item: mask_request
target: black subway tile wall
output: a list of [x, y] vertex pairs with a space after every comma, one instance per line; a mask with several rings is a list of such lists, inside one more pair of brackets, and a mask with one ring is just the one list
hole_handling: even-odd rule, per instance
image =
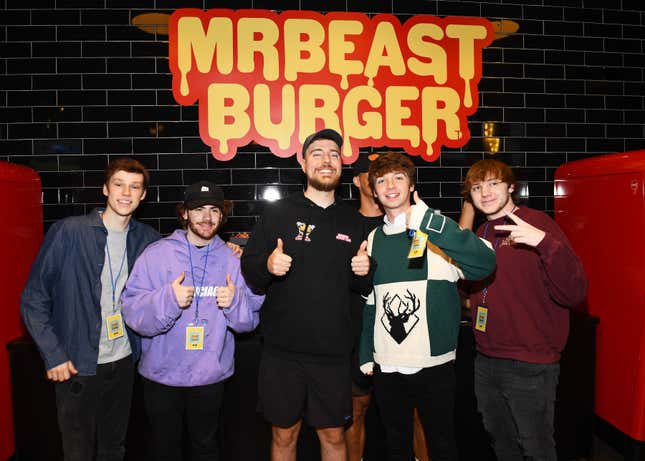
[[[480, 86], [480, 109], [468, 120], [472, 138], [462, 149], [443, 149], [441, 159], [429, 164], [416, 157], [418, 188], [423, 198], [449, 216], [458, 217], [461, 206], [460, 189], [465, 172], [472, 163], [488, 156], [483, 137], [484, 124], [491, 121], [500, 147], [496, 157], [511, 164], [528, 195], [522, 199], [530, 206], [553, 212], [553, 175], [559, 164], [600, 154], [645, 148], [645, 3], [640, 0], [581, 0], [447, 1], [395, 2], [380, 0], [149, 0], [0, 0], [0, 159], [32, 167], [42, 175], [45, 225], [66, 216], [85, 213], [103, 201], [101, 186], [103, 168], [110, 159], [125, 154], [139, 159], [152, 171], [148, 197], [137, 216], [167, 234], [176, 227], [175, 206], [187, 184], [205, 178], [220, 184], [235, 206], [224, 231], [228, 234], [250, 230], [270, 197], [300, 191], [304, 180], [296, 157], [281, 158], [271, 154], [267, 148], [253, 143], [240, 149], [234, 159], [226, 163], [215, 160], [199, 137], [197, 106], [181, 107], [172, 98], [167, 35], [144, 32], [131, 24], [136, 15], [151, 12], [171, 13], [175, 8], [261, 8], [273, 10], [357, 11], [369, 14], [390, 13], [404, 20], [417, 13], [441, 16], [482, 16], [494, 21], [513, 20], [520, 26], [516, 33], [493, 42], [483, 53], [483, 76]], [[357, 192], [351, 184], [350, 169], [343, 173], [339, 196], [355, 202]]]

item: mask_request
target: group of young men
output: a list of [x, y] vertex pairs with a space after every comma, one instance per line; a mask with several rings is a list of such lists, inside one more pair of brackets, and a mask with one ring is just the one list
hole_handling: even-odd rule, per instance
[[251, 331], [261, 322], [263, 343], [258, 386], [258, 409], [272, 425], [271, 459], [295, 460], [298, 435], [303, 421], [317, 430], [323, 461], [361, 459], [365, 436], [361, 421], [371, 393], [378, 405], [385, 432], [388, 460], [413, 461], [413, 416], [416, 408], [433, 461], [458, 459], [454, 424], [455, 376], [454, 366], [463, 291], [469, 292], [478, 352], [475, 381], [478, 404], [499, 460], [555, 460], [553, 413], [559, 356], [568, 333], [568, 310], [583, 300], [587, 284], [580, 263], [560, 229], [546, 214], [515, 204], [513, 172], [501, 162], [486, 159], [473, 165], [465, 178], [464, 197], [487, 218], [476, 234], [467, 228], [468, 213], [460, 225], [429, 207], [417, 195], [415, 166], [406, 154], [387, 152], [374, 157], [353, 181], [362, 195], [360, 213], [335, 195], [342, 172], [342, 136], [326, 128], [306, 137], [299, 160], [306, 178], [305, 191], [267, 205], [240, 257], [217, 236], [231, 208], [219, 187], [205, 181], [188, 186], [177, 212], [182, 228], [165, 238], [131, 217], [147, 191], [148, 173], [140, 163], [126, 158], [109, 163], [103, 188], [107, 206], [86, 216], [63, 219], [49, 229], [20, 300], [22, 316], [43, 357], [48, 378], [55, 382], [58, 416], [66, 460], [122, 460], [136, 361], [143, 380], [145, 408], [149, 418], [153, 459], [177, 461], [186, 445], [193, 460], [217, 459], [217, 420], [223, 396], [223, 383], [233, 372], [234, 331]]

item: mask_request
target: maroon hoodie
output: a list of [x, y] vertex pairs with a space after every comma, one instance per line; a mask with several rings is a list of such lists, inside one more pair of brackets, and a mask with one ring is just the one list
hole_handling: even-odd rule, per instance
[[527, 207], [516, 208], [515, 215], [547, 234], [536, 248], [520, 244], [510, 245], [508, 238], [509, 231], [495, 231], [495, 226], [501, 224], [514, 224], [505, 217], [483, 223], [477, 231], [477, 235], [489, 241], [496, 249], [497, 269], [489, 278], [478, 283], [470, 297], [473, 321], [477, 319], [477, 308], [481, 305], [485, 293], [485, 306], [489, 309], [485, 332], [479, 331], [473, 327], [478, 351], [490, 357], [514, 359], [534, 363], [553, 363], [558, 361], [569, 332], [569, 308], [583, 303], [586, 294], [587, 282], [582, 265], [563, 232], [547, 214]]

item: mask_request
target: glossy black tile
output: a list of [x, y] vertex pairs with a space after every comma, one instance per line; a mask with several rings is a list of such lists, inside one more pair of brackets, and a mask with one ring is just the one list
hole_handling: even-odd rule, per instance
[[197, 169], [207, 169], [207, 158], [205, 155], [193, 154], [166, 154], [162, 155], [159, 155], [159, 169], [171, 169], [175, 170], [190, 169], [190, 170]]
[[137, 106], [155, 105], [156, 99], [156, 92], [153, 90], [108, 90], [107, 95], [107, 105], [131, 105], [135, 114], [134, 118], [137, 119], [136, 114]]
[[0, 139], [0, 154], [7, 156], [10, 155], [28, 155], [33, 153], [33, 142], [35, 142], [30, 139], [26, 140], [12, 140]]
[[607, 153], [621, 152], [625, 151], [625, 139], [597, 139], [591, 138], [587, 139], [587, 143], [586, 152], [591, 153], [598, 153], [602, 154]]
[[126, 138], [110, 138], [106, 139], [83, 139], [83, 154], [104, 154], [125, 155], [133, 154], [133, 147], [132, 139]]
[[107, 73], [155, 73], [155, 60], [152, 58], [144, 58], [140, 57], [136, 58], [109, 58], [106, 60], [107, 64]]
[[231, 184], [231, 170], [226, 168], [222, 168], [218, 169], [198, 170], [183, 170], [184, 185], [188, 185], [201, 180], [207, 180], [219, 185]]
[[60, 155], [58, 158], [58, 164], [61, 171], [103, 171], [108, 163], [109, 161], [107, 155]]
[[98, 105], [103, 106], [107, 104], [105, 91], [101, 90], [72, 90], [68, 91], [58, 91], [58, 101], [61, 106], [93, 106]]
[[241, 169], [232, 171], [232, 184], [273, 184], [279, 182], [279, 169], [268, 169], [257, 169], [249, 170]]
[[181, 140], [177, 138], [148, 138], [144, 139], [133, 139], [133, 148], [135, 152], [142, 153], [180, 153]]
[[546, 140], [546, 150], [549, 152], [560, 152], [564, 151], [568, 152], [585, 151], [586, 147], [585, 140], [583, 139], [571, 138], [550, 138]]
[[114, 24], [129, 24], [130, 20], [130, 16], [128, 10], [81, 10], [80, 15], [80, 23], [85, 24], [107, 25]]
[[129, 42], [88, 42], [82, 42], [82, 56], [91, 57], [129, 57], [131, 47]]
[[69, 154], [75, 156], [80, 156], [83, 152], [83, 140], [79, 139], [68, 139], [59, 138], [55, 139], [33, 140], [33, 150], [34, 154]]

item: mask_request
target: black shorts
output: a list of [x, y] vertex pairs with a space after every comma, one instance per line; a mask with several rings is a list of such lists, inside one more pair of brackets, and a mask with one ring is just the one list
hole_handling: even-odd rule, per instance
[[290, 427], [303, 418], [308, 425], [316, 428], [335, 427], [342, 427], [351, 421], [352, 412], [350, 367], [349, 360], [343, 364], [331, 364], [311, 363], [280, 357], [263, 351], [259, 371], [258, 394], [258, 409], [270, 423], [280, 427]]

